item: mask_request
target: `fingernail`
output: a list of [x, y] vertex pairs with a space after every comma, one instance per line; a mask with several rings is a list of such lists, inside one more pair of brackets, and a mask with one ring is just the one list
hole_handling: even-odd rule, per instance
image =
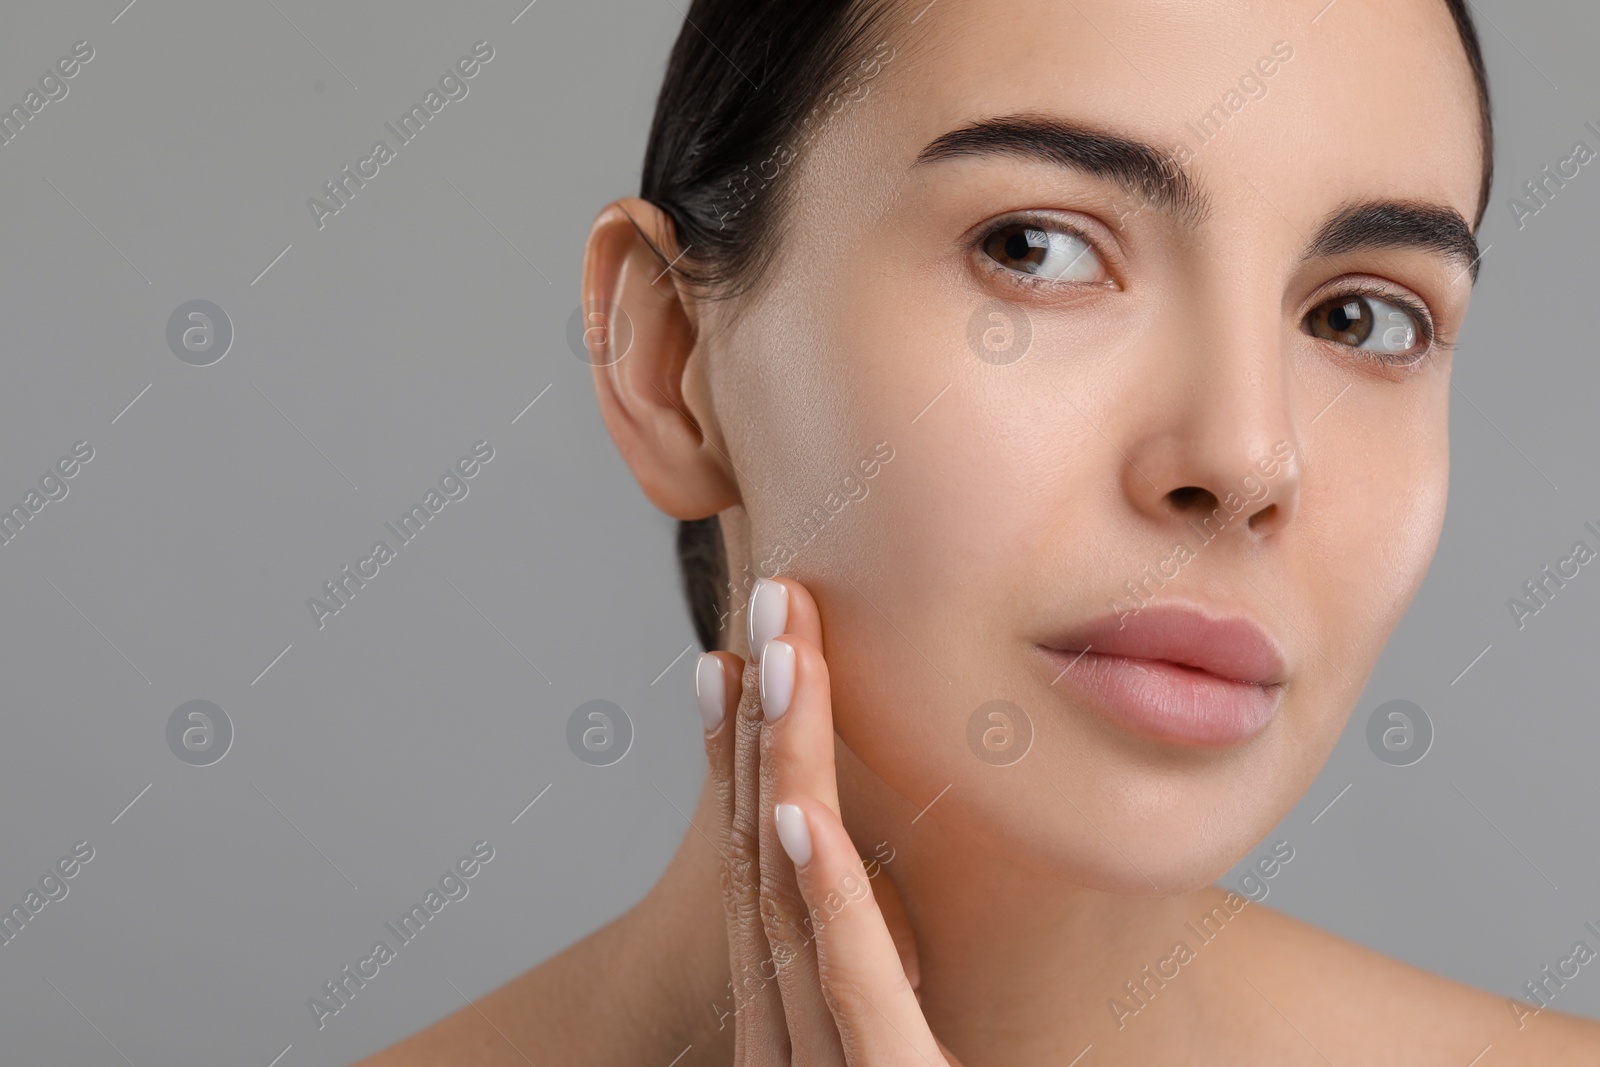
[[809, 829], [803, 810], [795, 804], [778, 804], [775, 808], [775, 822], [779, 840], [796, 868], [805, 866], [811, 860], [812, 844]]
[[702, 653], [699, 657], [695, 674], [695, 690], [700, 713], [707, 733], [712, 732], [719, 726], [724, 716], [725, 700], [723, 668], [717, 659], [709, 653]]
[[767, 721], [776, 721], [786, 712], [793, 694], [796, 670], [796, 659], [794, 647], [782, 639], [773, 639], [768, 642], [762, 656], [759, 672], [760, 695], [764, 715]]
[[752, 657], [760, 662], [767, 642], [787, 629], [788, 590], [780, 583], [763, 578], [757, 581], [748, 609], [748, 640]]

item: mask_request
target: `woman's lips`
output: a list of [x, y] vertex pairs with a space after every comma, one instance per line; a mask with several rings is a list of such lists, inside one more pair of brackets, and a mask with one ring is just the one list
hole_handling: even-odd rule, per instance
[[1216, 746], [1235, 744], [1259, 732], [1271, 720], [1281, 701], [1288, 664], [1281, 648], [1268, 632], [1247, 617], [1216, 615], [1196, 604], [1176, 602], [1153, 605], [1133, 614], [1102, 616], [1039, 644], [1055, 666], [1052, 684], [1061, 684], [1078, 693], [1097, 713], [1136, 733], [1181, 744]]

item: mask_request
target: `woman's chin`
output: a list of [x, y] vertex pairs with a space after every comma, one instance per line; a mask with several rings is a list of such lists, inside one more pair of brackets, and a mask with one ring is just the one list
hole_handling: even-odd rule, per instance
[[[948, 855], [1024, 874], [1027, 880], [1039, 880], [1122, 896], [1171, 896], [1194, 892], [1216, 883], [1270, 831], [1282, 814], [1239, 797], [1233, 812], [1221, 811], [1198, 791], [1191, 797], [1167, 793], [1159, 804], [1123, 810], [1073, 794], [1054, 783], [1014, 779], [1004, 787], [988, 788], [972, 781], [956, 782], [914, 825], [923, 832], [905, 836], [912, 848], [926, 840]], [[1000, 874], [994, 882], [1005, 885], [1012, 879]], [[968, 847], [951, 847], [963, 839]]]
[[1042, 849], [1037, 841], [1029, 852], [1012, 853], [1017, 861], [1056, 881], [1092, 891], [1131, 897], [1164, 897], [1188, 894], [1213, 885], [1229, 871], [1248, 850], [1252, 842], [1203, 840], [1170, 841], [1170, 827], [1160, 827], [1147, 838], [1131, 835], [1113, 847], [1108, 840], [1085, 841], [1079, 836], [1051, 841]]

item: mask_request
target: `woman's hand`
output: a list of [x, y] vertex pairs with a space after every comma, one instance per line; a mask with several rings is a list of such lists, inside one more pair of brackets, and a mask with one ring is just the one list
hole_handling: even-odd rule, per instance
[[723, 890], [734, 992], [735, 1064], [745, 1067], [891, 1067], [960, 1067], [932, 1034], [913, 988], [918, 976], [914, 945], [891, 886], [880, 902], [839, 816], [829, 680], [817, 607], [802, 585], [790, 579], [760, 581], [749, 605], [751, 664], [724, 650], [703, 657], [697, 669], [697, 692], [707, 728], [705, 741], [718, 801]]

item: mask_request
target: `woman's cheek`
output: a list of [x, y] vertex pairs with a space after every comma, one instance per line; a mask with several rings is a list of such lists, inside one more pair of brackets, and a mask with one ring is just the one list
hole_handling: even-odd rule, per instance
[[850, 523], [840, 542], [814, 565], [813, 591], [822, 610], [838, 734], [866, 765], [906, 798], [931, 796], [975, 763], [965, 741], [966, 720], [975, 707], [1008, 693], [990, 690], [1006, 679], [1004, 639], [1017, 622], [1007, 614], [1020, 551], [1026, 558], [1025, 500], [1006, 490], [1003, 465], [972, 460], [969, 438], [928, 428], [895, 442], [892, 460], [882, 464], [865, 499], [842, 513]]
[[[1438, 436], [1410, 435], [1385, 442], [1369, 456], [1344, 462], [1336, 478], [1324, 467], [1320, 477], [1313, 473], [1303, 490], [1299, 525], [1305, 541], [1297, 559], [1303, 588], [1312, 591], [1329, 649], [1340, 649], [1337, 659], [1345, 679], [1330, 670], [1326, 683], [1344, 691], [1346, 678], [1361, 681], [1370, 673], [1383, 647], [1417, 593], [1433, 559], [1444, 521], [1448, 483], [1448, 454], [1442, 428]], [[1356, 457], [1361, 451], [1353, 446], [1342, 455]]]
[[1392, 513], [1398, 516], [1396, 524], [1373, 542], [1377, 554], [1371, 569], [1376, 578], [1369, 591], [1374, 605], [1374, 618], [1368, 621], [1366, 629], [1371, 648], [1369, 659], [1375, 660], [1417, 593], [1434, 558], [1442, 527], [1446, 504], [1448, 471], [1441, 462], [1435, 476], [1420, 476], [1403, 496], [1395, 501]]

